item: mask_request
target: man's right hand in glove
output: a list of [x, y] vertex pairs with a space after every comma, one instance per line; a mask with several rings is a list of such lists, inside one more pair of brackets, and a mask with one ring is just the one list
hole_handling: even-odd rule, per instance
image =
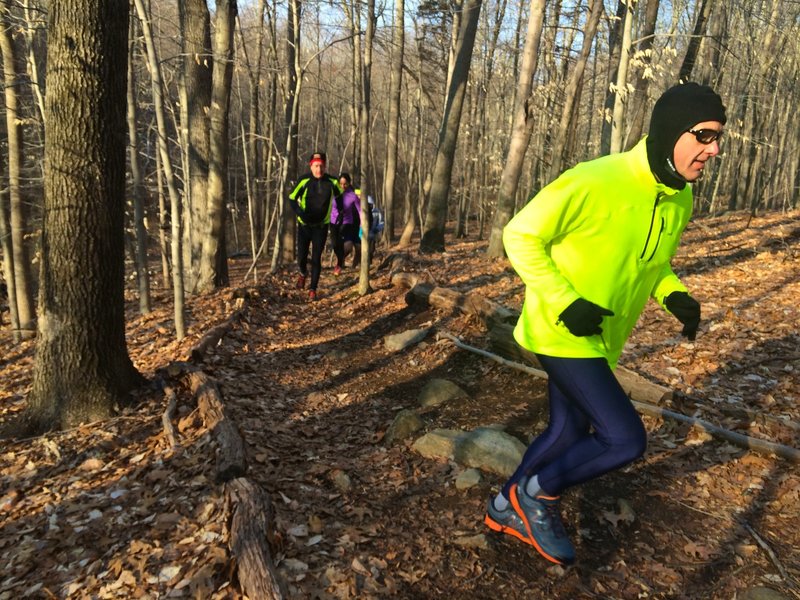
[[604, 316], [615, 316], [611, 310], [602, 307], [582, 298], [578, 298], [563, 311], [559, 316], [559, 321], [563, 323], [572, 334], [578, 337], [583, 337], [602, 334], [601, 322]]

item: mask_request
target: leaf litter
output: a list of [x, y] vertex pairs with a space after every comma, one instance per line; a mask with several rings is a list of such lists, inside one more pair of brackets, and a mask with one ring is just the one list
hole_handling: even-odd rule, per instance
[[[205, 356], [199, 365], [220, 384], [224, 400], [248, 445], [249, 476], [267, 492], [275, 508], [274, 557], [289, 598], [731, 598], [747, 587], [766, 586], [795, 596], [800, 575], [800, 479], [795, 465], [718, 441], [688, 425], [645, 416], [650, 442], [643, 460], [564, 494], [564, 518], [578, 548], [579, 563], [570, 569], [552, 568], [524, 544], [490, 535], [481, 524], [485, 502], [504, 482], [489, 473], [474, 487], [459, 491], [454, 482], [464, 468], [454, 462], [423, 459], [405, 441], [386, 448], [381, 439], [399, 409], [417, 410], [416, 397], [431, 377], [450, 379], [468, 392], [468, 397], [421, 413], [425, 430], [499, 425], [526, 442], [546, 424], [545, 388], [542, 382], [492, 364], [431, 337], [401, 353], [384, 350], [383, 336], [425, 326], [453, 333], [480, 347], [488, 347], [487, 331], [475, 318], [430, 307], [405, 304], [404, 289], [393, 287], [386, 268], [377, 269], [384, 252], [373, 264], [372, 295], [357, 296], [357, 273], [349, 269], [337, 280], [324, 269], [318, 302], [311, 304], [294, 287], [291, 267], [248, 286], [247, 314]], [[4, 442], [0, 461], [0, 598], [243, 598], [228, 547], [228, 514], [221, 485], [214, 481], [215, 442], [198, 417], [187, 389], [178, 389], [178, 448], [169, 448], [160, 424], [166, 401], [151, 388], [138, 393], [135, 404], [110, 420], [32, 439]], [[650, 303], [620, 363], [677, 393], [666, 407], [748, 435], [800, 447], [798, 211], [754, 217], [739, 213], [691, 222], [673, 266], [703, 306], [703, 324], [694, 344], [682, 339], [675, 319]], [[132, 289], [128, 293], [128, 346], [136, 366], [149, 377], [172, 361], [185, 360], [203, 334], [229, 317], [235, 305], [231, 289], [189, 299], [189, 336], [179, 343], [171, 337], [170, 296], [154, 289], [154, 312], [139, 317]], [[520, 309], [524, 289], [506, 261], [485, 259], [485, 241], [454, 240], [444, 255], [406, 255], [405, 269], [461, 292], [477, 292], [510, 308]], [[6, 348], [0, 361], [0, 418], [7, 421], [23, 408], [33, 369], [33, 342]], [[239, 258], [231, 261], [232, 279], [239, 282], [250, 264]]]

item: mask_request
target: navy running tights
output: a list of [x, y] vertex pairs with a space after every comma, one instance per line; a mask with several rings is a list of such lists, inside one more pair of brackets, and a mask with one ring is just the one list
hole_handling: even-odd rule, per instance
[[309, 248], [311, 251], [311, 278], [309, 288], [311, 290], [316, 290], [320, 278], [321, 270], [322, 257], [328, 234], [328, 225], [316, 226], [302, 225], [298, 225], [297, 237], [298, 255], [298, 266], [302, 275], [307, 275], [307, 267]]
[[534, 439], [526, 451], [520, 465], [501, 491], [508, 499], [511, 486], [524, 476], [536, 476], [544, 494], [558, 496], [568, 487], [585, 482], [629, 463], [642, 456], [646, 447], [646, 431], [638, 414], [616, 379], [605, 358], [562, 358], [536, 355], [549, 377], [548, 385], [550, 418], [548, 426], [543, 433]]

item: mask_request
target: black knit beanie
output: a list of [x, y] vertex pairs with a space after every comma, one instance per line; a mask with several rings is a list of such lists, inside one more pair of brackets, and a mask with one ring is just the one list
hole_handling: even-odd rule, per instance
[[646, 143], [648, 160], [651, 169], [661, 182], [674, 189], [681, 190], [687, 181], [675, 170], [673, 162], [673, 151], [678, 138], [696, 124], [707, 121], [717, 121], [724, 124], [726, 120], [725, 108], [720, 97], [708, 86], [690, 82], [669, 87], [657, 101], [652, 112], [648, 136]]

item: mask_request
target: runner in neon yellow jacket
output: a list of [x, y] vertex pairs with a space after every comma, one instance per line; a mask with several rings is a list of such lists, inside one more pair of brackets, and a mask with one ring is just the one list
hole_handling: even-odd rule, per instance
[[521, 346], [533, 352], [548, 375], [549, 424], [530, 444], [517, 468], [498, 495], [489, 501], [484, 521], [492, 530], [510, 535], [534, 547], [546, 560], [569, 565], [577, 554], [559, 515], [559, 495], [564, 491], [634, 461], [645, 453], [647, 436], [643, 422], [612, 372], [645, 304], [651, 296], [683, 324], [683, 334], [693, 341], [700, 323], [700, 306], [672, 271], [670, 263], [692, 211], [692, 191], [688, 184], [700, 178], [707, 161], [719, 153], [719, 141], [726, 118], [722, 100], [710, 87], [691, 83], [670, 87], [655, 104], [647, 137], [629, 151], [576, 165], [540, 191], [506, 226], [503, 237], [507, 255], [527, 288], [523, 308], [513, 335]]
[[[505, 227], [503, 239], [508, 258], [526, 286], [525, 302], [514, 335], [520, 345], [534, 352], [555, 356], [580, 358], [605, 357], [613, 368], [616, 364], [624, 345], [649, 297], [661, 303], [671, 292], [687, 290], [671, 270], [670, 262], [692, 211], [692, 193], [689, 185], [679, 191], [657, 182], [648, 164], [645, 139], [629, 152], [611, 155], [577, 165], [544, 188]], [[582, 337], [574, 336], [559, 319], [560, 313], [579, 297], [614, 311], [614, 316], [604, 317], [601, 335]]]

